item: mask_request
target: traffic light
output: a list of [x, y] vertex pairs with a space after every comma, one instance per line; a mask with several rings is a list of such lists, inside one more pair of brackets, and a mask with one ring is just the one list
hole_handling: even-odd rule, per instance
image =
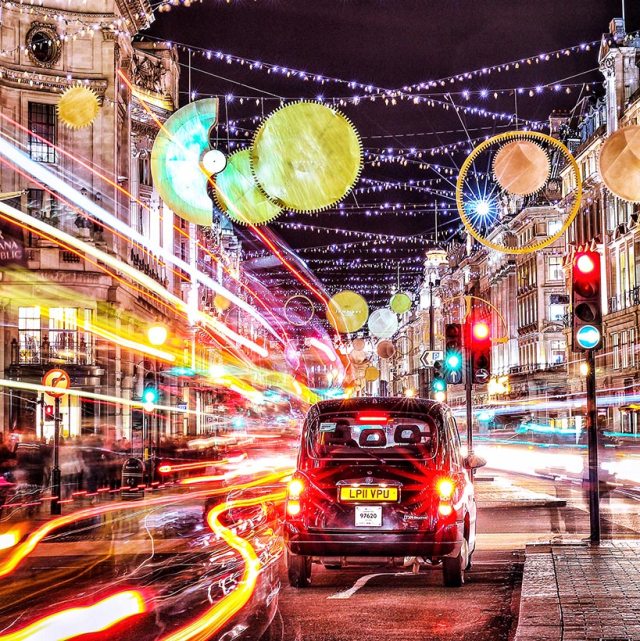
[[156, 380], [156, 375], [154, 371], [148, 371], [144, 376], [144, 385], [142, 395], [142, 401], [148, 405], [155, 405], [159, 400], [160, 396]]
[[44, 404], [44, 420], [47, 421], [53, 421], [55, 417], [54, 409], [53, 405]]
[[482, 384], [487, 383], [489, 379], [491, 370], [491, 330], [489, 322], [481, 319], [473, 318], [468, 325], [472, 378], [472, 382]]
[[572, 275], [572, 323], [573, 351], [579, 351], [592, 350], [600, 347], [602, 343], [601, 277], [600, 256], [598, 252], [592, 251], [577, 252], [573, 258]]
[[447, 383], [452, 384], [457, 384], [462, 382], [463, 353], [462, 326], [458, 323], [452, 323], [445, 326], [445, 345], [444, 364], [445, 378]]
[[443, 365], [442, 361], [435, 361], [433, 367], [433, 377], [431, 385], [431, 389], [435, 394], [445, 392], [447, 385], [445, 378], [444, 379]]

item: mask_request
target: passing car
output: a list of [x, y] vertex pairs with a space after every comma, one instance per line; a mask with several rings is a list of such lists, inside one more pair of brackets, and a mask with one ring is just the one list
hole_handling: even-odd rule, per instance
[[339, 566], [350, 559], [382, 557], [388, 560], [416, 557], [428, 563], [442, 564], [444, 584], [452, 588], [463, 585], [465, 570], [470, 567], [476, 540], [476, 514], [472, 470], [486, 463], [476, 455], [462, 456], [457, 425], [448, 407], [435, 401], [399, 398], [354, 398], [323, 401], [311, 407], [304, 421], [296, 470], [288, 486], [284, 528], [289, 583], [296, 588], [310, 585], [313, 562], [322, 563], [327, 567]]

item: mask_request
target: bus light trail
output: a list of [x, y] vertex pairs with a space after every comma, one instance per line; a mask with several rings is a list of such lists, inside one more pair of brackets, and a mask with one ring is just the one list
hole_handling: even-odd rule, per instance
[[204, 468], [211, 466], [219, 466], [229, 464], [236, 464], [247, 458], [247, 454], [244, 453], [236, 457], [214, 460], [199, 461], [190, 463], [176, 464], [166, 463], [162, 464], [158, 467], [158, 471], [163, 474], [185, 471]]
[[116, 593], [90, 606], [66, 609], [48, 616], [19, 630], [0, 637], [0, 641], [64, 641], [80, 636], [105, 631], [124, 620], [147, 612], [147, 606], [141, 592], [130, 590]]
[[207, 516], [207, 520], [212, 530], [217, 534], [232, 548], [240, 553], [245, 565], [242, 577], [236, 588], [201, 616], [188, 625], [162, 639], [162, 641], [205, 641], [211, 637], [248, 603], [253, 593], [261, 569], [261, 565], [255, 550], [248, 541], [242, 538], [221, 523], [219, 519], [222, 514], [230, 509], [260, 505], [269, 502], [282, 502], [286, 497], [286, 491], [282, 490], [255, 498], [238, 500], [226, 501], [213, 508]]

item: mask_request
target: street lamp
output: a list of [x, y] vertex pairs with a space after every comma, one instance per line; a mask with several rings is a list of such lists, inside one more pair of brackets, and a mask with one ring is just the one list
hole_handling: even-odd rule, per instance
[[167, 339], [168, 335], [168, 331], [165, 325], [159, 323], [155, 323], [148, 328], [147, 333], [148, 340], [150, 344], [156, 346], [160, 346], [164, 344]]

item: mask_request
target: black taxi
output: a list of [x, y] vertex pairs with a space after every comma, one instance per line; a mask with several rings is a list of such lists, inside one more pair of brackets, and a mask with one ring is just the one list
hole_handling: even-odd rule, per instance
[[323, 562], [327, 567], [338, 566], [350, 559], [378, 557], [401, 560], [414, 557], [431, 564], [442, 564], [444, 584], [451, 587], [462, 586], [475, 547], [476, 509], [471, 470], [486, 463], [474, 454], [463, 458], [455, 419], [446, 405], [430, 400], [398, 398], [354, 398], [319, 402], [311, 407], [304, 421], [296, 470], [288, 486], [285, 514], [285, 534], [289, 583], [296, 588], [310, 585], [312, 562]]

